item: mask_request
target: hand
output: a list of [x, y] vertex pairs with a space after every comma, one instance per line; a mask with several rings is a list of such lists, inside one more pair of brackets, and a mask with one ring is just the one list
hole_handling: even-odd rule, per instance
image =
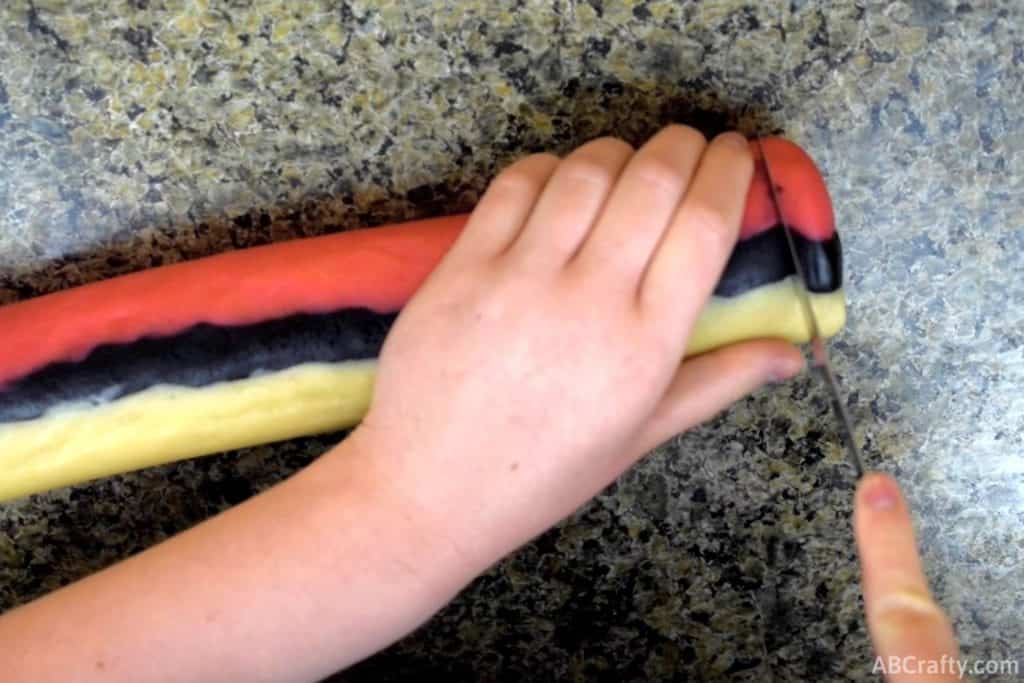
[[862, 565], [866, 616], [877, 656], [889, 682], [920, 681], [950, 682], [961, 680], [957, 644], [950, 622], [931, 596], [916, 548], [912, 523], [906, 503], [896, 482], [887, 475], [869, 473], [860, 481], [856, 495], [854, 520], [857, 543]]
[[734, 346], [682, 362], [690, 330], [717, 283], [737, 238], [754, 164], [745, 138], [732, 132], [708, 142], [694, 129], [671, 125], [637, 151], [620, 140], [599, 138], [562, 159], [549, 155], [533, 155], [509, 167], [491, 184], [455, 245], [399, 317], [382, 350], [374, 400], [362, 424], [351, 437], [372, 453], [377, 476], [398, 487], [413, 516], [447, 535], [478, 571], [569, 515], [660, 442], [707, 419], [762, 384], [794, 375], [804, 365], [801, 353], [787, 342], [766, 340]]
[[790, 343], [765, 340], [727, 348], [681, 363], [690, 330], [715, 285], [737, 238], [753, 165], [746, 142], [734, 134], [708, 143], [692, 129], [670, 126], [637, 152], [615, 139], [592, 141], [564, 159], [534, 155], [512, 166], [492, 184], [455, 245], [399, 317], [382, 351], [372, 406], [360, 427], [336, 448], [291, 478], [166, 541], [0, 618], [0, 642], [18, 642], [18, 648], [0, 648], [0, 668], [10, 680], [130, 680], [134, 681], [319, 680], [384, 647], [423, 623], [487, 566], [568, 515], [661, 441], [710, 417], [762, 383], [798, 373], [804, 358]]

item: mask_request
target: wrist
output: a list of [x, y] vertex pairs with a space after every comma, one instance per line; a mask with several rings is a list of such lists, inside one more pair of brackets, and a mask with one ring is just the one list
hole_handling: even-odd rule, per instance
[[422, 619], [428, 618], [451, 600], [487, 566], [466, 552], [453, 524], [423, 502], [429, 499], [411, 493], [402, 474], [392, 466], [396, 459], [389, 457], [390, 445], [364, 431], [357, 429], [316, 464], [322, 470], [316, 476], [326, 475], [339, 484], [339, 495], [347, 498], [342, 507], [355, 509], [369, 532], [375, 535], [374, 551], [378, 562], [389, 566], [399, 577], [400, 593], [411, 609], [423, 613]]
[[[457, 428], [421, 436], [409, 433], [408, 425], [389, 425], [365, 420], [334, 455], [348, 462], [358, 462], [364, 476], [388, 499], [387, 506], [410, 529], [407, 533], [416, 538], [418, 550], [463, 586], [576, 509], [583, 501], [576, 502], [571, 495], [556, 500], [546, 493], [553, 479], [542, 467], [533, 467], [526, 477], [516, 472], [523, 457], [493, 449]], [[552, 460], [535, 453], [529, 456], [538, 461]]]

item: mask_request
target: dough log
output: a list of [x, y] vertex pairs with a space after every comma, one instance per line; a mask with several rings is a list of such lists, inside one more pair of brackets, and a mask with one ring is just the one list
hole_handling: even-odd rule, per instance
[[[395, 317], [445, 253], [468, 219], [460, 215], [360, 230], [269, 245], [143, 271], [32, 299], [0, 308], [0, 501], [173, 461], [352, 427], [362, 418], [372, 394], [376, 357]], [[689, 342], [688, 355], [755, 338], [776, 337], [799, 343], [808, 341], [792, 260], [763, 175], [756, 175], [750, 190], [739, 243]], [[779, 137], [764, 140], [785, 215], [795, 232], [815, 311], [825, 336], [835, 335], [845, 324], [841, 250], [827, 188], [813, 161], [797, 146]]]

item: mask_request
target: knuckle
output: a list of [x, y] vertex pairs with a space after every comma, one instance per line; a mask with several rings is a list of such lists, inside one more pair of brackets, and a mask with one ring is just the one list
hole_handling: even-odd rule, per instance
[[611, 185], [615, 177], [615, 168], [604, 159], [600, 157], [588, 155], [582, 155], [570, 158], [563, 162], [563, 173], [568, 180], [594, 186], [606, 186]]
[[735, 231], [723, 213], [712, 205], [702, 202], [695, 202], [685, 208], [685, 220], [689, 225], [692, 232], [702, 246], [717, 253], [731, 250], [735, 239]]
[[681, 187], [687, 183], [688, 177], [678, 165], [661, 156], [651, 156], [636, 164], [635, 172], [637, 180], [644, 186], [648, 186], [658, 191], [677, 193]]
[[492, 183], [492, 188], [502, 192], [513, 194], [531, 194], [540, 190], [546, 176], [543, 170], [549, 159], [540, 158], [548, 155], [533, 155], [511, 166], [499, 174]]
[[633, 147], [623, 140], [613, 137], [602, 137], [585, 144], [564, 160], [559, 171], [568, 181], [607, 187], [614, 182], [625, 159], [634, 153]]

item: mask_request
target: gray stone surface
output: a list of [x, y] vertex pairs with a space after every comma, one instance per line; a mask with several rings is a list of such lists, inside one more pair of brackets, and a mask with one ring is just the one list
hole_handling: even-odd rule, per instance
[[[912, 498], [928, 571], [970, 658], [1024, 660], [1024, 272], [1024, 37], [1020, 2], [700, 2], [539, 0], [535, 2], [224, 2], [7, 0], [0, 7], [0, 303], [145, 267], [275, 240], [469, 208], [494, 170], [516, 155], [539, 149], [563, 150], [602, 132], [639, 140], [668, 120], [786, 133], [816, 156], [830, 184], [847, 253], [850, 322], [835, 344], [836, 362], [870, 465], [896, 473]], [[835, 441], [825, 395], [812, 376], [757, 393], [708, 425], [661, 448], [591, 505], [480, 579], [423, 630], [337, 680], [412, 680], [431, 670], [454, 680], [871, 680], [850, 522], [850, 476]], [[0, 608], [23, 602], [146, 547], [288, 475], [332, 443], [326, 437], [201, 459], [42, 495], [0, 507]]]

